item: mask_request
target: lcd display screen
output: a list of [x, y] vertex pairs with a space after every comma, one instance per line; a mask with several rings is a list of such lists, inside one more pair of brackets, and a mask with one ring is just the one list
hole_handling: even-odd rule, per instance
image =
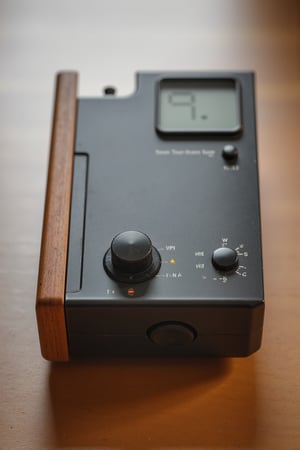
[[158, 97], [157, 124], [157, 129], [162, 132], [169, 133], [230, 133], [239, 131], [241, 127], [240, 110], [240, 95], [237, 83], [233, 80], [214, 79], [210, 80], [206, 79], [189, 79], [185, 80], [175, 79], [165, 79], [160, 82]]

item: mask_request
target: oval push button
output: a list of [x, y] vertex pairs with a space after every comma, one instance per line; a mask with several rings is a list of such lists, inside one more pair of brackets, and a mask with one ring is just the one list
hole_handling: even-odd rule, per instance
[[156, 344], [163, 346], [181, 346], [186, 345], [192, 343], [195, 339], [197, 334], [193, 328], [186, 324], [179, 322], [166, 322], [155, 325], [148, 330], [148, 335], [151, 341]]
[[238, 256], [236, 250], [233, 249], [228, 247], [221, 247], [215, 250], [214, 251], [212, 257], [212, 262], [214, 266], [217, 270], [226, 271], [230, 271], [235, 269], [238, 265]]

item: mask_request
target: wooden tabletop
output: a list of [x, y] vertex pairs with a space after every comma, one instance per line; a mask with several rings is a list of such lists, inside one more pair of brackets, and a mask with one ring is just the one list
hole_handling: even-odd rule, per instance
[[[298, 1], [234, 0], [155, 0], [150, 2], [130, 1], [29, 1], [3, 0], [0, 6], [0, 197], [1, 203], [0, 232], [0, 448], [4, 450], [34, 449], [247, 449], [300, 450], [300, 166], [300, 7]], [[104, 359], [97, 362], [50, 364], [41, 358], [34, 308], [49, 145], [55, 71], [74, 68], [80, 72], [80, 95], [98, 96], [105, 85], [116, 85], [121, 95], [134, 91], [134, 71], [142, 70], [255, 70], [257, 78], [257, 107], [266, 309], [263, 344], [259, 352], [246, 359], [185, 359], [163, 360]]]

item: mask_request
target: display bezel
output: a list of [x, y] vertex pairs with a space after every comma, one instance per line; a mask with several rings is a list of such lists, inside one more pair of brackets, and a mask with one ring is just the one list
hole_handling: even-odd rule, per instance
[[[187, 136], [210, 135], [234, 135], [239, 133], [242, 131], [242, 127], [241, 86], [238, 80], [232, 77], [223, 77], [225, 76], [218, 77], [214, 76], [212, 77], [207, 76], [203, 77], [194, 76], [192, 77], [171, 77], [164, 77], [158, 80], [156, 87], [156, 96], [155, 119], [155, 127], [157, 132], [162, 135], [171, 137], [173, 136]], [[192, 130], [184, 128], [180, 129], [163, 128], [160, 124], [160, 96], [162, 83], [174, 81], [183, 83], [206, 82], [233, 82], [236, 95], [238, 118], [238, 123], [236, 127], [223, 129], [209, 129], [211, 128], [204, 129]]]

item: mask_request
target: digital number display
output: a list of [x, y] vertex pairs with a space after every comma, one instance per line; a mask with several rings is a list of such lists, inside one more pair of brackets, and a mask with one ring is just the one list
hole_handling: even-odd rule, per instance
[[240, 96], [237, 84], [234, 80], [213, 79], [211, 80], [203, 79], [193, 80], [164, 79], [160, 82], [158, 100], [157, 123], [157, 129], [162, 132], [167, 133], [231, 133], [239, 131], [241, 127], [240, 110]]

